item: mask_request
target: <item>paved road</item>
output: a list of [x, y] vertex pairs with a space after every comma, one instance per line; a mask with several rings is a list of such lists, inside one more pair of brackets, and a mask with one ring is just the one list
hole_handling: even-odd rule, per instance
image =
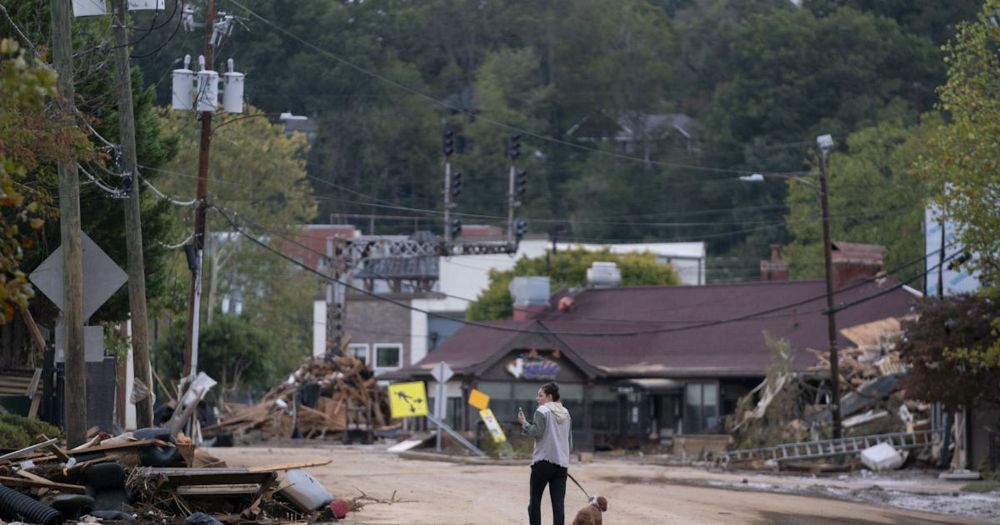
[[[401, 459], [379, 447], [348, 447], [327, 446], [311, 448], [273, 448], [259, 447], [216, 449], [210, 451], [235, 467], [332, 457], [333, 463], [309, 471], [337, 496], [349, 499], [364, 494], [376, 499], [394, 503], [370, 502], [361, 511], [351, 514], [345, 523], [376, 525], [394, 524], [437, 525], [502, 525], [526, 523], [528, 467], [522, 466], [477, 465]], [[802, 524], [833, 525], [891, 523], [908, 524], [981, 523], [950, 516], [910, 511], [821, 497], [742, 490], [698, 485], [710, 478], [696, 469], [683, 469], [614, 461], [603, 461], [573, 467], [572, 472], [588, 491], [606, 496], [610, 502], [605, 524]], [[582, 493], [571, 483], [567, 490], [567, 521], [586, 501]], [[543, 508], [544, 523], [551, 523], [551, 508], [545, 500]], [[720, 480], [730, 475], [715, 475]]]

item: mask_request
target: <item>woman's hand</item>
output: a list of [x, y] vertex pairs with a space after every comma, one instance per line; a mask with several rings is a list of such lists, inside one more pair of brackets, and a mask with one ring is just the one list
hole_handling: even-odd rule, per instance
[[526, 417], [522, 410], [519, 408], [517, 416], [519, 424], [523, 427], [527, 422]]

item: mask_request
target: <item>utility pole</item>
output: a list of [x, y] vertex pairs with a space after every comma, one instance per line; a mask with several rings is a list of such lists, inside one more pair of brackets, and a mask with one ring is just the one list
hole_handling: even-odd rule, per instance
[[514, 221], [514, 210], [519, 204], [515, 195], [516, 159], [520, 156], [521, 142], [521, 134], [516, 133], [509, 136], [507, 154], [510, 159], [509, 168], [508, 195], [507, 239], [508, 243], [513, 246], [515, 242]]
[[[132, 181], [125, 208], [128, 283], [132, 333], [131, 340], [133, 355], [134, 377], [151, 391], [153, 387], [148, 340], [148, 325], [140, 207], [140, 181], [137, 167], [134, 114], [130, 73], [128, 37], [126, 29], [127, 19], [127, 0], [115, 0], [113, 8], [113, 30], [115, 42], [116, 82], [118, 96], [120, 139], [122, 143], [121, 157], [125, 176]], [[153, 426], [153, 397], [150, 393], [136, 403], [136, 424], [140, 428]]]
[[442, 151], [445, 158], [444, 167], [444, 185], [443, 189], [444, 207], [444, 224], [443, 235], [446, 243], [450, 243], [462, 227], [458, 226], [458, 232], [453, 231], [454, 229], [451, 218], [451, 210], [453, 206], [451, 201], [452, 193], [452, 177], [450, 157], [454, 152], [454, 131], [447, 126], [443, 132]]
[[[81, 234], [79, 175], [75, 159], [71, 159], [67, 162], [61, 162], [58, 167], [61, 246], [63, 250], [64, 273], [63, 280], [64, 289], [65, 359], [65, 396], [64, 411], [67, 445], [73, 447], [82, 444], [86, 438], [86, 370], [84, 340], [82, 255]], [[53, 60], [64, 105], [64, 112], [75, 117], [75, 92], [73, 83], [74, 73], [71, 42], [71, 2], [64, 0], [50, 0]]]
[[331, 362], [335, 356], [343, 355], [344, 331], [344, 323], [346, 311], [346, 287], [342, 279], [350, 279], [353, 266], [349, 261], [345, 261], [341, 256], [341, 247], [336, 238], [327, 238], [327, 250], [328, 266], [332, 280], [328, 285], [326, 290], [327, 318], [326, 326], [327, 348], [325, 358]]
[[[201, 131], [196, 199], [195, 223], [192, 241], [195, 253], [195, 260], [189, 296], [188, 329], [182, 374], [185, 378], [193, 376], [197, 371], [198, 346], [201, 288], [203, 272], [202, 270], [204, 254], [206, 222], [208, 163], [212, 129], [212, 111], [201, 111]], [[213, 34], [216, 11], [215, 0], [207, 0], [205, 28], [205, 62], [203, 67], [206, 72], [214, 69], [214, 49]], [[206, 86], [202, 85], [199, 89], [199, 100]]]
[[840, 399], [839, 355], [836, 338], [837, 338], [833, 294], [832, 253], [832, 242], [830, 236], [828, 193], [827, 155], [833, 146], [833, 138], [829, 135], [823, 135], [816, 138], [820, 156], [820, 192], [824, 248], [825, 277], [830, 364], [832, 405], [833, 438], [838, 439], [842, 437], [842, 421]]

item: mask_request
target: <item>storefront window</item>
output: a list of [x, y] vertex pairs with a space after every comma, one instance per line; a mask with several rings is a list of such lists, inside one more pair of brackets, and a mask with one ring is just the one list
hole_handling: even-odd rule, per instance
[[719, 424], [718, 397], [718, 383], [693, 383], [685, 386], [685, 400], [684, 429], [686, 433], [696, 434], [716, 431]]

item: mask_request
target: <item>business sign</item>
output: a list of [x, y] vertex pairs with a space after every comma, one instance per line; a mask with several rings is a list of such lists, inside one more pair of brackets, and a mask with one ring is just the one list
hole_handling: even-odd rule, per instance
[[499, 423], [491, 410], [487, 408], [480, 411], [480, 415], [490, 433], [492, 438], [495, 443], [501, 443], [506, 441], [506, 437]]
[[391, 417], [395, 419], [400, 418], [426, 416], [428, 413], [428, 406], [425, 386], [424, 382], [418, 381], [417, 382], [399, 383], [389, 385], [388, 389], [388, 393], [390, 400], [390, 407]]
[[555, 380], [560, 370], [560, 365], [553, 360], [536, 355], [526, 355], [514, 359], [506, 366], [506, 370], [517, 379], [532, 380]]

